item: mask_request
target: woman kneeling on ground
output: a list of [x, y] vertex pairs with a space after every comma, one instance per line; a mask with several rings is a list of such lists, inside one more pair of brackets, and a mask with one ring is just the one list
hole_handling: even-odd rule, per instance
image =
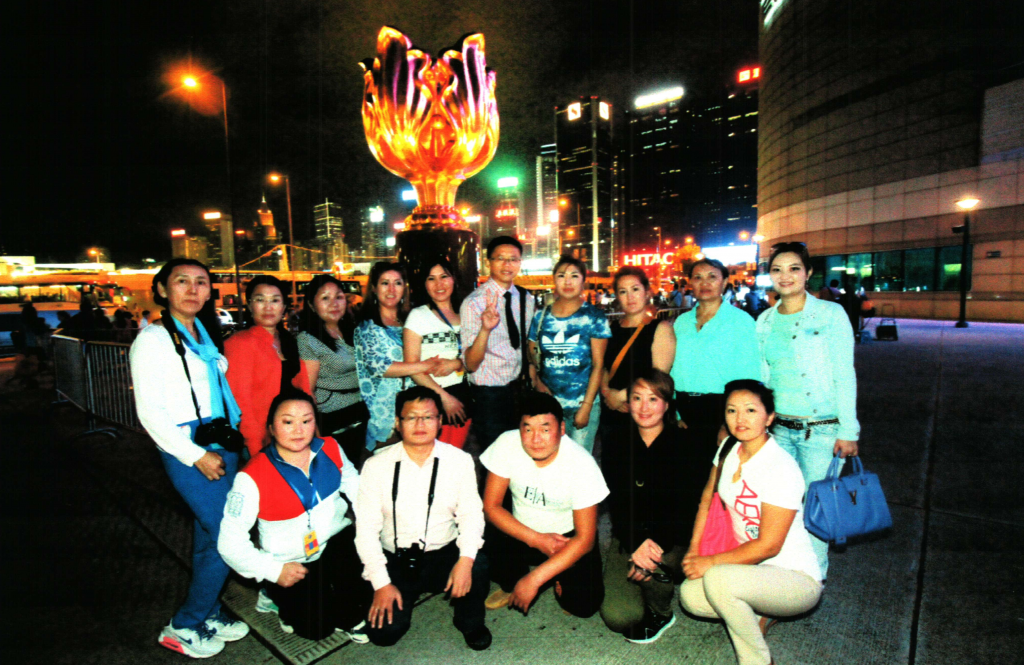
[[[803, 521], [802, 501], [804, 486], [799, 466], [778, 444], [767, 430], [775, 416], [773, 392], [755, 380], [738, 380], [725, 385], [725, 421], [731, 437], [724, 441], [713, 461], [715, 468], [704, 490], [695, 523], [689, 550], [683, 560], [683, 570], [687, 578], [680, 590], [683, 609], [700, 617], [724, 620], [740, 665], [762, 665], [774, 663], [764, 638], [775, 617], [795, 616], [811, 610], [818, 602], [822, 590], [820, 569]], [[737, 548], [710, 556], [700, 556], [699, 548], [715, 491], [726, 506]]]
[[675, 621], [671, 606], [675, 584], [682, 581], [680, 564], [687, 547], [710, 463], [693, 444], [688, 430], [677, 428], [673, 411], [673, 380], [664, 372], [651, 368], [638, 375], [630, 386], [627, 400], [633, 430], [620, 442], [622, 453], [617, 462], [605, 471], [610, 491], [610, 511], [612, 523], [612, 538], [606, 559], [604, 575], [605, 595], [600, 612], [607, 626], [636, 644], [656, 641]]
[[[277, 607], [282, 630], [316, 641], [340, 630], [355, 643], [367, 643], [364, 621], [372, 594], [369, 584], [361, 579], [362, 566], [356, 554], [352, 521], [346, 517], [350, 497], [357, 495], [359, 475], [334, 438], [314, 438], [316, 422], [312, 397], [298, 389], [290, 389], [274, 398], [266, 421], [271, 443], [237, 475], [225, 507], [217, 548], [225, 561], [242, 576], [269, 582], [267, 592]], [[258, 520], [260, 548], [251, 543], [249, 531]]]

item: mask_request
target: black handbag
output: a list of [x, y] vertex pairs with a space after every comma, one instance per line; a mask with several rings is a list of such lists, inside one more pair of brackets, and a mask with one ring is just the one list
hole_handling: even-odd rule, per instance
[[329, 435], [351, 426], [368, 422], [371, 416], [365, 403], [361, 400], [353, 404], [333, 412], [318, 412], [318, 424], [322, 435]]

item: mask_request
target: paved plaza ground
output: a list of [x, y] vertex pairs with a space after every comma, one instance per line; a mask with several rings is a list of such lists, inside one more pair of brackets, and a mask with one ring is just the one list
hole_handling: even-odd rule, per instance
[[[779, 665], [1018, 663], [1024, 661], [1024, 455], [1024, 325], [980, 324], [957, 330], [951, 322], [900, 320], [898, 342], [867, 341], [857, 347], [862, 457], [868, 469], [879, 474], [893, 513], [894, 530], [884, 538], [833, 553], [828, 584], [820, 606], [805, 619], [779, 624], [768, 640]], [[4, 663], [186, 663], [185, 658], [156, 646], [156, 637], [185, 595], [192, 521], [162, 472], [154, 446], [146, 437], [123, 431], [118, 438], [96, 435], [74, 438], [86, 429], [86, 418], [71, 406], [53, 405], [52, 376], [33, 389], [10, 382], [0, 390], [2, 592], [3, 616], [0, 650]], [[735, 659], [722, 625], [687, 618], [676, 604], [677, 623], [654, 645], [632, 645], [606, 629], [598, 616], [585, 621], [562, 614], [548, 592], [526, 616], [502, 610], [487, 615], [495, 640], [489, 652], [470, 652], [451, 623], [451, 610], [440, 596], [425, 600], [416, 610], [411, 631], [396, 648], [289, 641], [274, 626], [260, 625], [262, 633], [229, 645], [212, 663], [255, 665], [280, 662], [363, 663], [654, 663], [733, 664]], [[0, 386], [13, 374], [13, 362], [0, 360]], [[252, 589], [235, 584], [232, 592], [243, 599]]]

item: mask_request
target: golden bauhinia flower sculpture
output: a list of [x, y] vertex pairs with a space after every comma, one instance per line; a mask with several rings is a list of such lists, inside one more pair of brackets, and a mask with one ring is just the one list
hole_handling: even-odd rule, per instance
[[420, 50], [413, 48], [412, 41], [397, 29], [386, 26], [380, 30], [377, 41], [377, 57], [361, 62], [364, 72], [363, 124], [369, 148], [375, 157], [387, 170], [411, 182], [417, 194], [418, 205], [407, 220], [407, 229], [429, 224], [444, 224], [467, 228], [455, 206], [456, 191], [463, 181], [481, 171], [494, 156], [499, 141], [499, 118], [495, 96], [496, 74], [486, 68], [484, 35], [479, 33], [463, 37], [454, 48], [446, 50], [436, 61]]

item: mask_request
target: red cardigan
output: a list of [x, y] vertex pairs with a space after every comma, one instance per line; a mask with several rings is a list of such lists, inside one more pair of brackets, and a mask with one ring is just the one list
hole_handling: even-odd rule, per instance
[[[266, 423], [271, 402], [280, 393], [282, 362], [272, 344], [272, 336], [263, 327], [256, 326], [233, 334], [225, 342], [225, 355], [228, 360], [227, 380], [242, 414], [239, 428], [245, 439], [245, 444], [254, 458], [269, 440]], [[292, 382], [293, 386], [311, 395], [305, 361], [300, 361], [300, 370]]]

